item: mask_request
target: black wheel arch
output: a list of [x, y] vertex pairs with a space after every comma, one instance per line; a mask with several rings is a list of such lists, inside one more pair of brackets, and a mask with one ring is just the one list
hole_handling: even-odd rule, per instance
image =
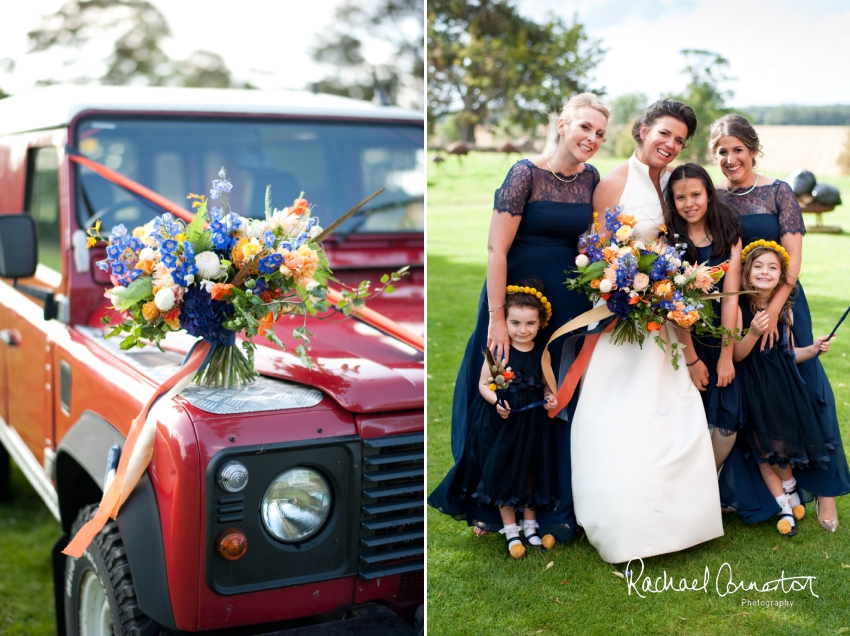
[[[122, 507], [116, 519], [132, 574], [139, 608], [145, 615], [167, 628], [176, 630], [169, 590], [161, 525], [154, 488], [147, 471]], [[123, 448], [125, 439], [119, 431], [102, 417], [87, 410], [64, 436], [57, 450], [56, 465], [56, 483], [62, 527], [64, 532], [69, 535], [75, 519], [83, 507], [100, 501], [109, 448], [117, 444]], [[64, 560], [54, 559], [54, 581], [64, 580]], [[57, 590], [56, 599], [57, 623], [63, 619], [64, 611], [63, 595]], [[55, 571], [59, 563], [63, 563], [60, 572]], [[59, 543], [67, 543], [68, 538], [64, 537]]]

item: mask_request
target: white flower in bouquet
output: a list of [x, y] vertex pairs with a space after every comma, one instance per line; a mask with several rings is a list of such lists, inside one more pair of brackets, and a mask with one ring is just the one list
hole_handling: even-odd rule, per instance
[[153, 261], [157, 260], [158, 252], [153, 249], [149, 247], [145, 247], [140, 251], [139, 256], [139, 261]]
[[294, 214], [290, 214], [289, 208], [285, 208], [282, 210], [274, 210], [270, 219], [272, 224], [269, 229], [271, 230], [275, 227], [280, 227], [285, 234], [289, 233], [301, 219], [301, 216]]
[[[633, 249], [629, 246], [622, 246], [624, 247], [620, 247], [617, 251], [617, 258], [621, 258], [626, 255], [632, 253]], [[623, 226], [626, 227], [628, 226]]]
[[674, 257], [675, 258], [670, 258], [669, 261], [673, 266], [677, 268], [681, 267], [682, 263], [683, 262], [679, 259]]
[[609, 293], [613, 290], [613, 282], [607, 279], [603, 279], [600, 283], [599, 287], [599, 291], [604, 294]]
[[615, 235], [618, 241], [622, 242], [627, 240], [631, 236], [633, 232], [633, 228], [627, 225], [623, 225], [616, 231]]
[[674, 283], [679, 286], [684, 285], [687, 279], [684, 275], [680, 274], [677, 274], [674, 278]]
[[322, 227], [315, 225], [309, 230], [308, 234], [310, 241], [317, 237], [324, 231]]
[[248, 219], [244, 219], [243, 226], [245, 229], [245, 237], [261, 239], [267, 230], [267, 224], [265, 220]]
[[251, 240], [242, 246], [242, 251], [245, 261], [251, 261], [262, 251], [263, 247], [257, 238], [251, 238]]
[[650, 279], [648, 275], [640, 272], [636, 274], [632, 284], [633, 289], [637, 291], [642, 291], [648, 288], [650, 283]]
[[174, 307], [175, 301], [175, 292], [170, 288], [166, 287], [159, 290], [155, 295], [154, 299], [157, 309], [163, 312], [169, 311]]
[[214, 287], [216, 283], [210, 280], [204, 280], [200, 281], [199, 286], [209, 293], [212, 293]]
[[584, 254], [580, 254], [576, 257], [575, 262], [576, 266], [580, 268], [587, 267], [589, 264], [589, 258]]
[[645, 250], [646, 248], [645, 243], [641, 241], [635, 241], [633, 244], [633, 248], [636, 250]]
[[316, 289], [319, 285], [318, 281], [314, 280], [315, 279], [310, 279], [305, 286], [306, 290], [309, 292], [311, 292]]
[[222, 271], [221, 264], [218, 256], [212, 251], [200, 252], [195, 257], [195, 265], [197, 269], [198, 276], [202, 279], [212, 280], [213, 279], [218, 279]]

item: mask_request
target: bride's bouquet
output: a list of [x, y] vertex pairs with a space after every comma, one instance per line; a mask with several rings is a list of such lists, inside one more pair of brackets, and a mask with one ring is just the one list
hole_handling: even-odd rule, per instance
[[[189, 194], [187, 198], [194, 199], [195, 217], [189, 224], [167, 213], [129, 232], [122, 224], [113, 228], [108, 239], [100, 235], [100, 221], [89, 232], [89, 248], [100, 240], [107, 243], [105, 259], [96, 263], [101, 270], [110, 271], [114, 286], [105, 293], [122, 318], [105, 336], [125, 334], [120, 347], [127, 350], [150, 341], [158, 346], [169, 333], [183, 329], [213, 345], [211, 356], [195, 378], [198, 384], [220, 388], [238, 387], [253, 381], [258, 376], [253, 366], [254, 336], [262, 336], [284, 350], [273, 326], [281, 315], [312, 315], [327, 309], [328, 281], [331, 274], [320, 240], [323, 231], [303, 194], [282, 210], [272, 209], [269, 188], [266, 193], [265, 220], [248, 219], [231, 211], [227, 196], [232, 188], [223, 168], [208, 195]], [[293, 337], [300, 342], [294, 350], [308, 367], [309, 333], [305, 323], [293, 330]], [[344, 304], [360, 307], [369, 284], [365, 282], [353, 292], [342, 293]], [[385, 276], [377, 292], [393, 290], [388, 280], [397, 281], [404, 270]], [[244, 334], [243, 353], [235, 345], [236, 333]], [[113, 321], [109, 315], [103, 319], [105, 325]]]
[[[715, 315], [709, 295], [726, 270], [727, 264], [715, 267], [683, 261], [686, 244], [668, 240], [666, 227], [662, 226], [659, 238], [643, 241], [634, 237], [635, 218], [615, 207], [613, 212], [605, 208], [605, 225], [612, 238], [606, 240], [600, 233], [599, 213], [593, 212], [594, 220], [588, 235], [582, 238], [576, 262], [577, 276], [567, 281], [568, 288], [586, 294], [593, 303], [604, 301], [617, 321], [610, 339], [616, 344], [637, 342], [641, 347], [647, 335], [654, 334], [654, 341], [664, 350], [668, 344], [659, 334], [664, 323], [670, 321], [699, 335], [722, 335], [723, 328], [714, 326]], [[673, 341], [671, 348], [673, 366], [678, 369], [679, 345]]]

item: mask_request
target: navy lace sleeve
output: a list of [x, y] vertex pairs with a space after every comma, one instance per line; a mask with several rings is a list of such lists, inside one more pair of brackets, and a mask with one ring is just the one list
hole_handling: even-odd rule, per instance
[[532, 171], [526, 159], [516, 163], [509, 171], [502, 185], [495, 193], [494, 209], [501, 213], [506, 212], [513, 216], [522, 215], [529, 198], [532, 187]]
[[806, 234], [801, 210], [798, 202], [790, 186], [785, 182], [779, 181], [776, 193], [776, 204], [777, 212], [780, 228], [780, 236], [790, 233]]

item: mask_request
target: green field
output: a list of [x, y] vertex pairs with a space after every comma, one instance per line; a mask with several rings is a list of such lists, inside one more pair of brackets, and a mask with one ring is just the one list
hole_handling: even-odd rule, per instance
[[[641, 598], [627, 593], [626, 581], [614, 574], [615, 567], [603, 562], [584, 538], [517, 562], [508, 559], [501, 534], [478, 538], [464, 524], [428, 508], [428, 635], [468, 634], [501, 636], [524, 634], [850, 634], [850, 497], [839, 499], [840, 530], [832, 535], [818, 526], [812, 504], [796, 538], [781, 538], [771, 521], [750, 527], [733, 515], [724, 516], [725, 536], [677, 554], [646, 559], [646, 575], [658, 577], [701, 579], [707, 566], [712, 577], [708, 592], [666, 592]], [[512, 162], [497, 154], [473, 153], [460, 166], [454, 156], [429, 172], [427, 237], [428, 315], [428, 486], [433, 490], [451, 465], [450, 418], [453, 385], [460, 360], [475, 319], [475, 307], [485, 275], [486, 240], [494, 193]], [[811, 306], [816, 335], [826, 334], [850, 303], [850, 236], [808, 233], [804, 239], [803, 282]], [[850, 359], [850, 332], [846, 327], [823, 360], [836, 395], [845, 448], [850, 448]], [[739, 592], [720, 597], [714, 589], [714, 580], [723, 563], [730, 564], [735, 581], [764, 583], [785, 576], [814, 576], [813, 592], [767, 593]], [[826, 216], [824, 222], [850, 228], [850, 205]], [[791, 601], [792, 606], [764, 607], [742, 605], [742, 600]], [[850, 203], [850, 177], [821, 179], [840, 187]], [[594, 162], [603, 176], [621, 160], [607, 159]]]

